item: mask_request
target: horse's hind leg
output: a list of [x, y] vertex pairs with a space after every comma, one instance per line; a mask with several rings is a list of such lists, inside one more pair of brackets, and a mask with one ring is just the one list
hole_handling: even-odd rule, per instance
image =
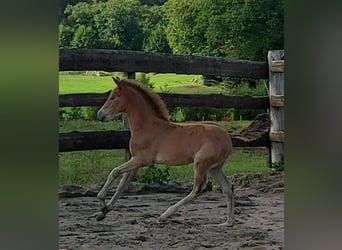
[[226, 226], [233, 226], [234, 222], [234, 191], [233, 187], [226, 176], [224, 174], [221, 166], [213, 168], [209, 170], [211, 174], [220, 186], [223, 194], [226, 196], [227, 204], [227, 208], [228, 212], [227, 217], [227, 221], [219, 225]]
[[206, 172], [203, 171], [197, 168], [196, 164], [195, 163], [194, 170], [194, 183], [192, 191], [184, 198], [168, 208], [158, 219], [157, 222], [161, 222], [166, 220], [167, 218], [173, 214], [182, 206], [191, 201], [199, 195], [205, 189], [203, 184], [206, 179]]

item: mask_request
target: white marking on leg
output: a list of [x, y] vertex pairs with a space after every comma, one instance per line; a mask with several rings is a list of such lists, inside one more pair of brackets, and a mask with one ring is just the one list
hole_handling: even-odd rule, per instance
[[129, 173], [125, 173], [122, 177], [119, 184], [118, 185], [116, 189], [115, 193], [111, 199], [107, 204], [108, 210], [112, 210], [114, 206], [115, 203], [118, 199], [122, 193], [127, 187], [129, 183], [129, 182], [133, 176], [135, 172], [136, 171]]
[[193, 189], [186, 197], [179, 201], [175, 204], [171, 206], [161, 215], [160, 216], [158, 220], [160, 222], [166, 220], [166, 218], [167, 218], [176, 212], [179, 208], [192, 200], [196, 197], [196, 193]]
[[215, 167], [210, 170], [210, 172], [216, 181], [217, 181], [221, 188], [222, 192], [225, 196], [227, 201], [227, 221], [219, 225], [224, 226], [232, 226], [234, 223], [234, 192], [230, 183], [227, 178], [224, 174], [221, 167]]
[[103, 202], [105, 198], [109, 188], [111, 184], [114, 180], [126, 167], [130, 167], [136, 164], [136, 160], [135, 158], [131, 158], [130, 160], [119, 166], [113, 169], [108, 176], [106, 181], [104, 185], [98, 194], [97, 197], [102, 202]]
[[194, 183], [192, 191], [184, 198], [168, 208], [163, 214], [159, 217], [158, 222], [164, 221], [167, 218], [173, 214], [182, 206], [191, 201], [195, 198], [198, 197], [201, 192], [201, 183], [202, 185], [204, 179], [206, 176], [206, 174], [201, 174], [197, 171], [195, 167], [194, 168]]

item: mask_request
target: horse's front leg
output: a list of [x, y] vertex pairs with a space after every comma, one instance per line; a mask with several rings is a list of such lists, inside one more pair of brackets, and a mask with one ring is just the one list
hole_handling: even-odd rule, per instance
[[[114, 202], [117, 200], [120, 195], [127, 185], [132, 176], [135, 169], [139, 168], [142, 164], [135, 158], [131, 158], [130, 160], [116, 168], [113, 169], [108, 176], [106, 181], [104, 185], [100, 191], [97, 196], [100, 202], [101, 211], [102, 213], [98, 215], [96, 219], [99, 220], [103, 220], [105, 216], [109, 211], [113, 209]], [[107, 205], [106, 206], [105, 200], [108, 190], [111, 184], [115, 179], [118, 175], [123, 174], [121, 173], [125, 173], [121, 180], [113, 197]]]

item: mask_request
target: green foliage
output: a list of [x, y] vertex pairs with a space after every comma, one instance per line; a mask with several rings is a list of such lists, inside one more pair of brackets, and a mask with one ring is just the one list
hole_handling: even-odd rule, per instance
[[110, 0], [98, 7], [99, 13], [94, 18], [95, 22], [95, 26], [99, 33], [99, 48], [105, 48], [121, 49], [132, 50], [141, 50], [142, 46], [143, 36], [142, 29], [140, 25], [140, 21], [142, 18], [142, 4], [137, 0]]
[[231, 41], [234, 47], [234, 54], [236, 58], [258, 60], [266, 60], [267, 52], [268, 50], [284, 48], [284, 19], [283, 15], [284, 9], [284, 1], [280, 0], [276, 1], [272, 0], [232, 0], [231, 12], [232, 16], [230, 23], [231, 31]]
[[203, 25], [198, 23], [197, 20], [203, 14], [201, 11], [201, 5], [198, 0], [193, 1], [183, 0], [170, 0], [165, 4], [166, 10], [166, 14], [168, 21], [166, 31], [167, 35], [167, 39], [171, 48], [174, 53], [179, 54], [203, 54], [203, 50], [205, 50], [206, 44], [206, 40], [204, 36], [205, 28], [204, 30]]
[[139, 50], [142, 48], [143, 34], [139, 23], [142, 17], [141, 12], [142, 8], [141, 3], [137, 0], [109, 0], [106, 2], [99, 1], [87, 2], [81, 2], [74, 5], [68, 5], [65, 9], [64, 13], [66, 18], [66, 26], [69, 26], [74, 32], [69, 44], [65, 44], [65, 41], [59, 43], [69, 47], [86, 48], [107, 48], [116, 49]]
[[214, 108], [198, 107], [185, 107], [181, 109], [183, 113], [184, 121], [221, 121], [224, 117], [228, 117], [232, 116], [232, 114], [231, 109]]
[[63, 121], [78, 120], [78, 119], [83, 120], [96, 120], [97, 111], [99, 110], [99, 107], [68, 107], [66, 108], [59, 108], [59, 121]]
[[276, 163], [272, 163], [271, 168], [273, 169], [271, 170], [280, 171], [284, 171], [284, 156], [282, 156], [280, 161]]
[[[268, 89], [265, 81], [261, 80], [256, 82], [256, 88], [250, 88], [248, 82], [246, 81], [241, 81], [237, 82], [236, 80], [225, 80], [221, 85], [229, 94], [234, 95], [240, 95], [263, 96], [268, 96]], [[251, 120], [253, 120], [258, 114], [267, 112], [267, 110], [263, 109], [236, 109], [234, 108], [232, 112], [234, 119]]]
[[144, 73], [137, 73], [136, 76], [136, 80], [141, 83], [146, 85], [150, 88], [153, 89], [153, 83], [151, 83], [150, 78], [150, 76], [148, 74]]
[[96, 29], [94, 29], [94, 16], [96, 11], [93, 7], [92, 3], [84, 2], [80, 2], [74, 5], [67, 5], [64, 12], [65, 16], [65, 19], [63, 27], [62, 32], [67, 33], [67, 39], [61, 40], [61, 33], [59, 43], [64, 47], [89, 48], [96, 48], [97, 46], [98, 35]]
[[137, 181], [143, 183], [151, 184], [155, 183], [162, 184], [167, 184], [170, 180], [170, 178], [169, 167], [165, 166], [159, 166], [151, 165], [140, 170], [136, 178]]
[[277, 171], [284, 171], [284, 162], [282, 159], [282, 161], [275, 163], [273, 163], [271, 167], [273, 167], [271, 168]]
[[171, 53], [171, 49], [168, 43], [166, 36], [165, 26], [160, 24], [157, 24], [149, 33], [146, 37], [144, 41], [143, 47], [144, 51], [151, 52]]
[[247, 81], [241, 81], [239, 82], [227, 80], [220, 85], [230, 94], [233, 95], [241, 95], [262, 96], [268, 96], [268, 91], [267, 82], [263, 80], [260, 80], [256, 82], [256, 86], [255, 88], [251, 88], [248, 83]]
[[96, 33], [91, 26], [81, 25], [79, 25], [75, 31], [73, 38], [70, 43], [71, 48], [72, 47], [83, 48], [95, 48], [97, 47], [96, 40], [97, 35]]
[[65, 0], [60, 3], [60, 34], [59, 38], [61, 47], [98, 48], [103, 48], [133, 50], [145, 50], [143, 51], [214, 56], [227, 56], [233, 58], [265, 61], [268, 49], [284, 49], [284, 22], [283, 18], [284, 0], [213, 0], [209, 1], [201, 0], [119, 0]]
[[70, 46], [71, 42], [73, 38], [73, 35], [74, 31], [71, 27], [63, 25], [64, 24], [59, 24], [59, 47], [61, 48]]
[[283, 48], [283, 1], [265, 0], [214, 0], [210, 1], [196, 0], [191, 1], [183, 0], [170, 0], [165, 4], [167, 17], [169, 21], [167, 27], [167, 36], [170, 46], [175, 53], [180, 54], [191, 54], [206, 55], [227, 56], [242, 59], [265, 60], [266, 56], [267, 50]]
[[143, 30], [144, 35], [144, 39], [142, 47], [144, 51], [170, 53], [171, 51], [166, 36], [166, 29], [165, 8], [162, 6], [153, 6], [149, 7], [143, 7], [143, 17], [141, 21], [141, 25]]

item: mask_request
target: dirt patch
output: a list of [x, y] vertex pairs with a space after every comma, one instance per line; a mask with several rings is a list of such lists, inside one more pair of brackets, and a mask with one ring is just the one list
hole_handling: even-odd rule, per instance
[[221, 228], [216, 225], [225, 221], [226, 207], [224, 198], [219, 191], [207, 191], [192, 202], [182, 208], [165, 224], [155, 224], [156, 219], [163, 211], [186, 195], [185, 190], [181, 193], [147, 193], [140, 195], [127, 193], [119, 200], [115, 209], [109, 213], [104, 221], [98, 222], [91, 216], [98, 211], [99, 207], [98, 201], [93, 197], [86, 197], [60, 198], [59, 205], [59, 241], [61, 249], [282, 249], [284, 245], [284, 212], [283, 173], [267, 173], [269, 174], [246, 175], [236, 175], [231, 178], [235, 186], [236, 193], [235, 224], [232, 228]]

